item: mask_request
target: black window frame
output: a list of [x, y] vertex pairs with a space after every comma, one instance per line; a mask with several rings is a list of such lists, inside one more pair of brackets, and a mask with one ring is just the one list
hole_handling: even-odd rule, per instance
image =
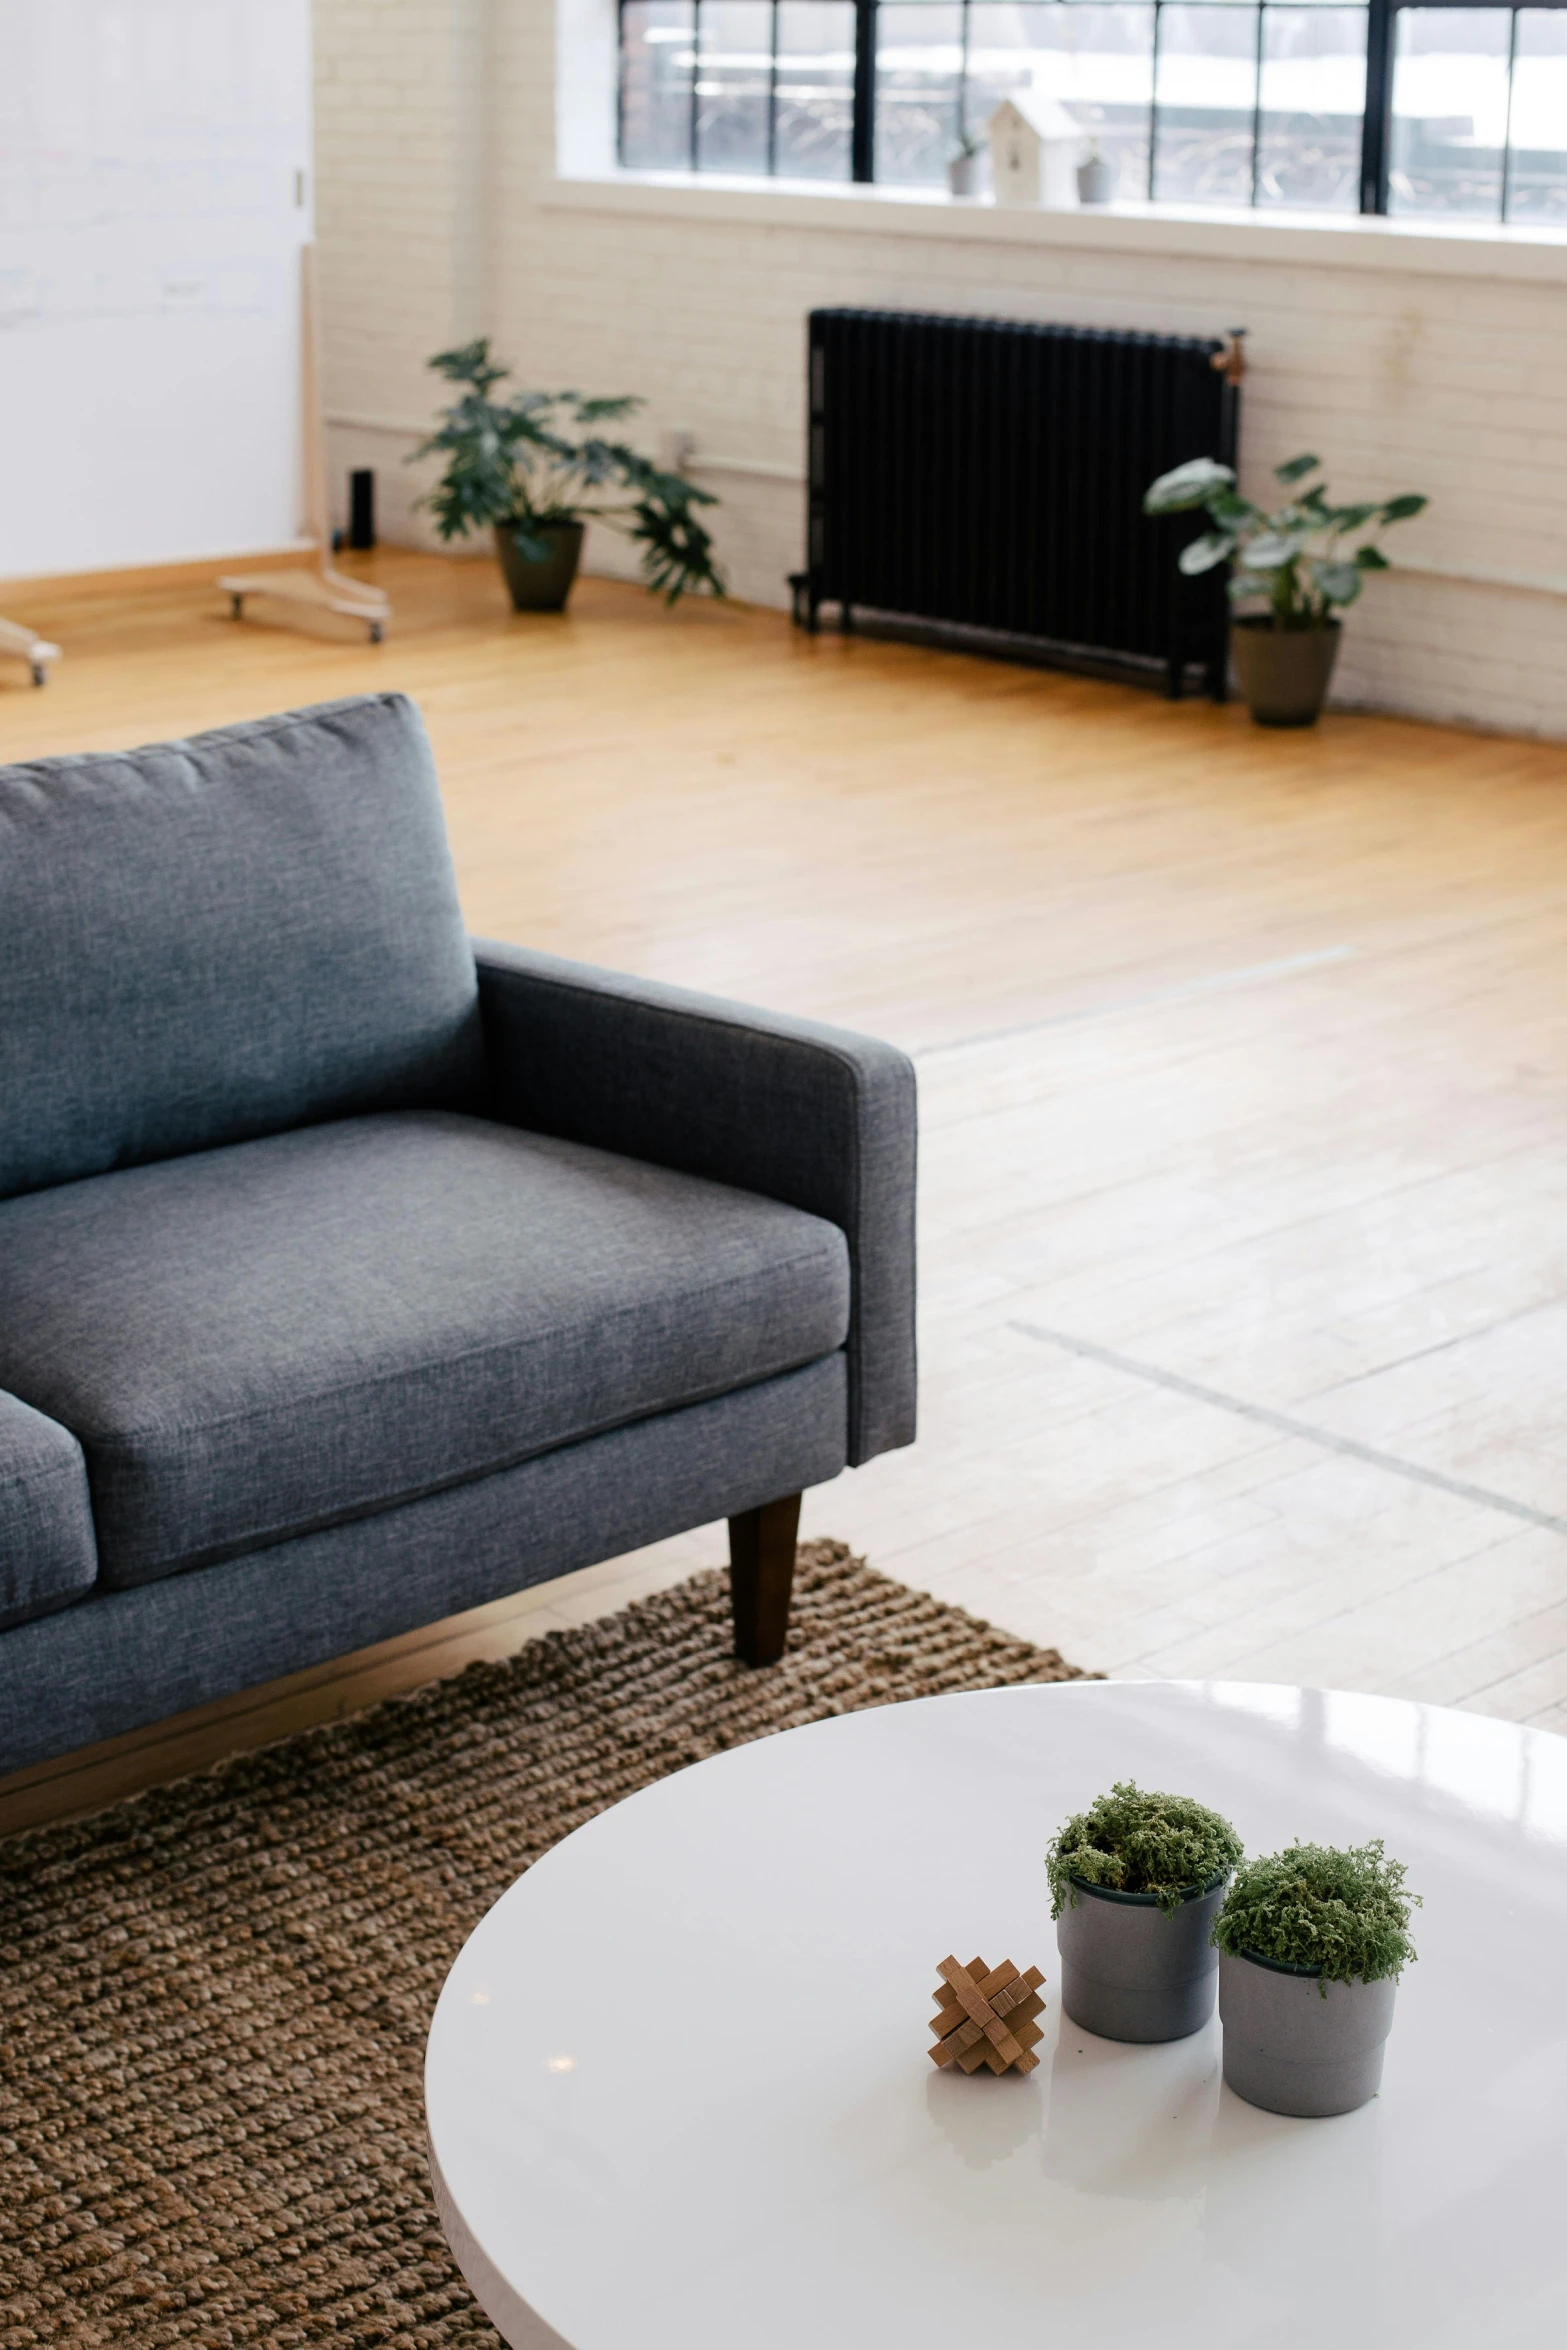
[[[1509, 76], [1516, 56], [1518, 14], [1522, 10], [1567, 8], [1567, 0], [1343, 0], [1367, 8], [1366, 79], [1359, 190], [1361, 215], [1386, 215], [1389, 208], [1393, 89], [1397, 46], [1397, 18], [1406, 8], [1457, 9], [1510, 14]], [[850, 183], [867, 184], [875, 180], [875, 150], [878, 0], [853, 0], [856, 19], [851, 128]], [[617, 155], [623, 159], [625, 48], [624, 13], [629, 0], [617, 0], [618, 44]], [[774, 0], [768, 131], [768, 176], [775, 168], [777, 87], [777, 4]], [[693, 69], [687, 169], [699, 175], [697, 73]], [[1503, 179], [1498, 226], [1505, 224], [1511, 177], [1511, 144], [1503, 154]], [[693, 53], [699, 55], [702, 0], [691, 0]], [[1153, 57], [1157, 64], [1161, 11], [1174, 0], [1148, 0], [1154, 8]], [[1156, 100], [1150, 109], [1150, 198], [1156, 150]], [[953, 0], [963, 11], [963, 53], [967, 59], [969, 10], [976, 0]], [[960, 84], [960, 117], [966, 113], [967, 82]], [[1254, 125], [1253, 192], [1255, 197], [1257, 143]], [[1268, 218], [1285, 208], [1269, 206]], [[1259, 43], [1263, 16], [1259, 7]]]

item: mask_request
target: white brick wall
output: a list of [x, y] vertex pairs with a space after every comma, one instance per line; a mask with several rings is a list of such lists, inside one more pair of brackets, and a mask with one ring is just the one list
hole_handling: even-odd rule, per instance
[[[1244, 321], [1254, 357], [1243, 410], [1246, 486], [1263, 495], [1269, 466], [1310, 445], [1346, 496], [1426, 489], [1432, 513], [1390, 536], [1389, 553], [1447, 571], [1567, 578], [1567, 246], [1536, 254], [1533, 279], [1498, 276], [1487, 245], [1405, 248], [1374, 231], [1375, 255], [1333, 238], [1243, 226], [1178, 232], [1095, 220], [1042, 242], [1039, 223], [991, 220], [958, 237], [950, 213], [923, 225], [859, 199], [782, 202], [674, 190], [635, 195], [555, 183], [554, 17], [548, 0], [317, 0], [320, 229], [328, 321], [329, 406], [339, 414], [413, 420], [430, 413], [437, 389], [421, 361], [481, 318], [528, 380], [645, 394], [647, 436], [676, 425], [695, 433], [699, 452], [792, 468], [801, 454], [803, 316], [820, 303], [884, 304], [1207, 333]], [[1352, 616], [1338, 688], [1343, 699], [1377, 707], [1567, 737], [1567, 598], [1410, 570], [1377, 582]], [[726, 471], [705, 477], [725, 500], [716, 531], [739, 594], [778, 605], [801, 558], [801, 493], [775, 477]], [[339, 427], [333, 463], [377, 462], [389, 535], [412, 536], [402, 440]], [[562, 0], [563, 16], [604, 109], [604, 0]], [[621, 569], [616, 549], [593, 560]]]
[[[404, 423], [431, 413], [435, 386], [424, 366], [429, 354], [482, 331], [485, 314], [486, 242], [484, 69], [489, 21], [487, 0], [315, 0], [316, 213], [328, 415]], [[395, 540], [428, 540], [428, 528], [411, 510], [420, 482], [403, 462], [412, 440], [408, 431], [333, 423], [329, 441], [334, 498], [341, 521], [350, 466], [375, 466], [382, 534]]]

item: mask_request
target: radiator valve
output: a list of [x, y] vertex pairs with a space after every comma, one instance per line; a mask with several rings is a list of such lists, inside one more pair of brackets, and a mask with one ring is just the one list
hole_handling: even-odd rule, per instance
[[1227, 331], [1224, 348], [1212, 355], [1210, 363], [1215, 372], [1221, 373], [1232, 388], [1238, 388], [1249, 369], [1245, 349], [1245, 340], [1248, 330], [1244, 327], [1237, 327]]

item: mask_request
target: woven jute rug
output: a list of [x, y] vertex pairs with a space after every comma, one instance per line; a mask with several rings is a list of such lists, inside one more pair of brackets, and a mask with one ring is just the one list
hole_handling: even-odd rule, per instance
[[836, 1542], [802, 1545], [790, 1649], [780, 1667], [750, 1673], [731, 1657], [726, 1575], [714, 1573], [349, 1720], [298, 1735], [96, 1814], [0, 1842], [0, 2341], [10, 2350], [44, 2344], [344, 2344], [444, 2350], [499, 2342], [450, 2261], [432, 2208], [423, 2147], [421, 2068], [426, 2029], [445, 1973], [475, 1921], [531, 1860], [602, 1808], [672, 1771], [729, 1746], [832, 1714], [942, 1692], [1081, 1677], [1055, 1651], [1032, 1648], [871, 1572]]

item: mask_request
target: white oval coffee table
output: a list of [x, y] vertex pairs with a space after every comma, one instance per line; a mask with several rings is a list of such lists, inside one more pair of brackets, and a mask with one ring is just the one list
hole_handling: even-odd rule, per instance
[[[429, 2036], [426, 2098], [437, 2199], [454, 2254], [488, 2315], [517, 2350], [1048, 2350], [1055, 2344], [1202, 2350], [1533, 2350], [1560, 2338], [1567, 2173], [1567, 1740], [1485, 1718], [1386, 1700], [1240, 1684], [1082, 1684], [933, 1699], [840, 1718], [725, 1753], [633, 1796], [565, 1839], [495, 1904], [447, 1978]], [[1062, 2022], [1042, 1852], [1060, 1818], [1121, 1776], [1193, 1794], [1231, 1816], [1250, 1850], [1383, 1835], [1425, 1897], [1377, 2102], [1334, 2120], [1289, 2121], [1245, 2105], [1220, 2084], [1218, 2026], [1162, 2049], [1102, 2042]], [[1046, 1969], [1043, 2061], [1029, 2078], [938, 2074], [925, 2054], [937, 1962], [950, 1952]]]

